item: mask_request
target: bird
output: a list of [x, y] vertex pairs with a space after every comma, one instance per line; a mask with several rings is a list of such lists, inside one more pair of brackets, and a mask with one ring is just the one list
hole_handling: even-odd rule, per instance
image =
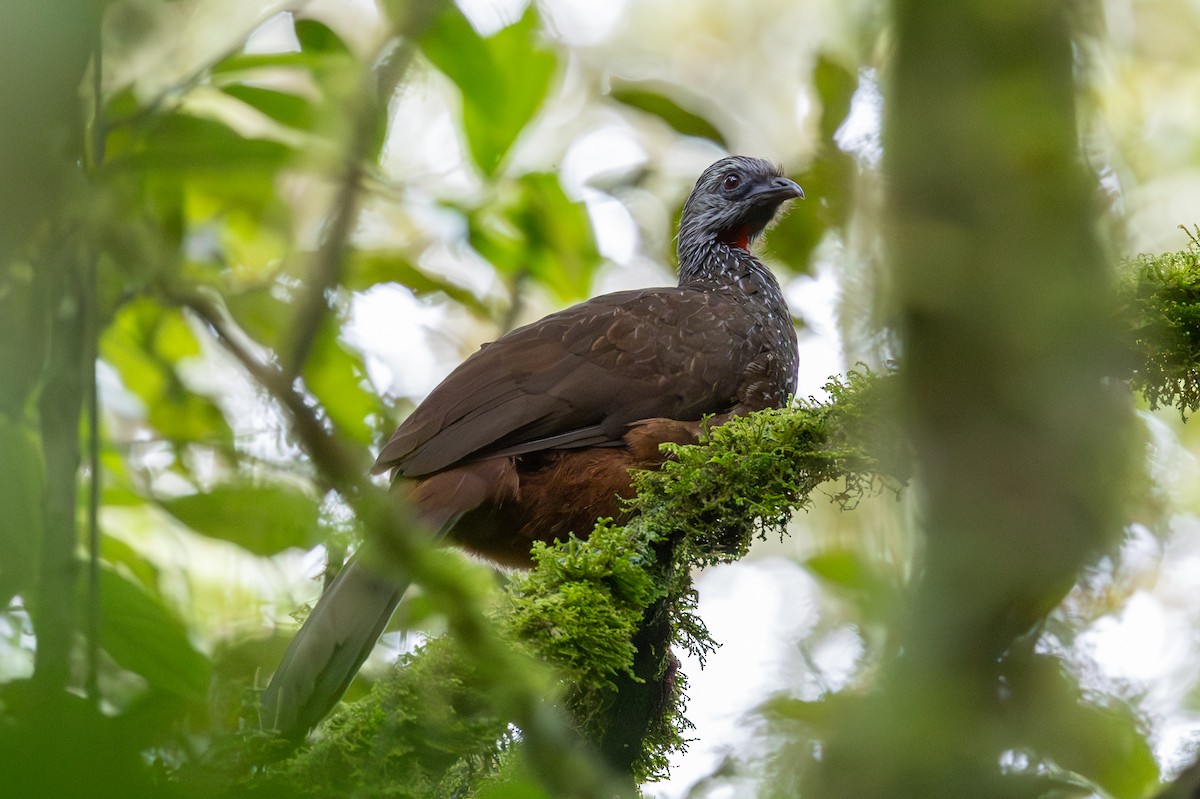
[[[662, 443], [695, 443], [703, 425], [716, 425], [734, 416], [784, 405], [796, 389], [798, 353], [795, 328], [778, 281], [750, 249], [787, 201], [805, 197], [802, 188], [767, 160], [734, 155], [716, 161], [701, 173], [683, 208], [677, 240], [678, 284], [603, 294], [514, 329], [476, 351], [451, 372], [401, 424], [380, 451], [371, 474], [391, 474], [393, 492], [410, 504], [420, 522], [440, 539], [504, 567], [529, 568], [532, 543], [586, 535], [600, 517], [623, 518], [633, 470], [656, 469], [667, 459]], [[373, 648], [407, 587], [352, 558], [327, 588], [288, 647], [261, 698], [264, 726], [288, 738], [304, 737], [334, 707]]]

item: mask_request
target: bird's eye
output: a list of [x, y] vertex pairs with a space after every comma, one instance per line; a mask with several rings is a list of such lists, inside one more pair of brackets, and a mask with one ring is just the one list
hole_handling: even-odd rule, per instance
[[723, 189], [727, 191], [731, 191], [739, 186], [741, 180], [739, 175], [735, 173], [730, 173], [723, 178], [722, 185]]

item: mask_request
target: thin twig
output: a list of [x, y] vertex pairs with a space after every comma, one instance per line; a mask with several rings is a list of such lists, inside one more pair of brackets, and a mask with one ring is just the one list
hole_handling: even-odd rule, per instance
[[[283, 360], [283, 374], [291, 381], [301, 374], [312, 350], [328, 309], [329, 298], [340, 284], [354, 223], [357, 217], [367, 171], [367, 162], [372, 150], [380, 107], [387, 108], [387, 96], [407, 71], [415, 52], [415, 40], [434, 19], [445, 0], [432, 0], [417, 6], [418, 13], [408, 20], [398, 50], [389, 57], [379, 56], [378, 90], [365, 76], [359, 86], [357, 96], [351, 99], [352, 131], [346, 144], [342, 176], [330, 210], [328, 227], [313, 260], [309, 281], [299, 300], [299, 306], [290, 328], [294, 333]], [[327, 548], [324, 573], [327, 584], [343, 565], [346, 552], [337, 548]]]
[[100, 701], [99, 680], [99, 653], [101, 641], [102, 599], [100, 584], [100, 540], [99, 511], [102, 482], [100, 455], [100, 417], [98, 403], [97, 369], [99, 325], [96, 304], [99, 296], [96, 263], [94, 256], [86, 267], [87, 287], [84, 292], [88, 299], [84, 312], [84, 322], [86, 359], [83, 365], [88, 425], [87, 458], [89, 469], [86, 527], [88, 546], [87, 597], [85, 624], [87, 670], [86, 674], [85, 693], [93, 703], [98, 705]]
[[310, 354], [328, 307], [327, 297], [339, 284], [353, 221], [357, 215], [363, 170], [361, 165], [369, 140], [370, 128], [359, 121], [350, 154], [345, 164], [345, 170], [333, 203], [334, 210], [325, 237], [315, 255], [306, 290], [300, 295], [299, 306], [291, 329], [295, 331], [285, 362], [284, 373], [294, 378], [300, 374]]
[[[99, 681], [102, 611], [99, 510], [102, 487], [100, 456], [100, 420], [97, 375], [99, 324], [97, 258], [92, 254], [85, 267], [85, 294], [84, 323], [86, 358], [85, 362], [86, 408], [88, 423], [87, 458], [89, 469], [87, 514], [86, 518], [88, 547], [87, 596], [85, 615], [86, 664], [85, 693], [96, 707], [101, 701]], [[91, 170], [99, 169], [103, 163], [105, 152], [106, 125], [102, 87], [102, 30], [98, 25], [95, 31], [91, 86], [93, 106], [89, 134], [89, 165]]]
[[177, 287], [166, 290], [170, 299], [190, 309], [211, 328], [217, 340], [265, 390], [282, 405], [287, 412], [294, 432], [316, 467], [334, 488], [342, 492], [357, 492], [365, 481], [356, 476], [365, 471], [367, 460], [365, 452], [354, 451], [331, 433], [306, 396], [302, 394], [278, 367], [259, 358], [252, 349], [252, 342], [231, 317], [219, 296], [202, 288], [182, 289]]
[[367, 163], [374, 145], [379, 112], [386, 109], [391, 93], [403, 79], [416, 53], [416, 43], [429, 27], [446, 4], [444, 0], [429, 0], [409, 5], [407, 17], [398, 32], [398, 46], [388, 54], [386, 44], [377, 56], [378, 70], [372, 80], [361, 80], [356, 98], [351, 99], [352, 129], [346, 144], [341, 177], [332, 203], [324, 236], [314, 256], [306, 287], [300, 298], [291, 329], [295, 331], [290, 348], [283, 359], [283, 373], [290, 378], [299, 377], [311, 352], [328, 308], [328, 297], [339, 285], [368, 170]]

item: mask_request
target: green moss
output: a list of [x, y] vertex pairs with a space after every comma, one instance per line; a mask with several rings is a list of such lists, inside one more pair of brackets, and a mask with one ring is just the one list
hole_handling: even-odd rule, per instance
[[711, 430], [697, 446], [669, 446], [675, 459], [659, 472], [641, 474], [636, 482], [641, 516], [637, 523], [682, 540], [680, 555], [688, 566], [699, 567], [738, 559], [747, 552], [753, 538], [782, 533], [795, 509], [810, 507], [812, 492], [823, 483], [841, 481], [843, 489], [832, 498], [846, 508], [874, 486], [884, 458], [895, 464], [895, 456], [882, 454], [884, 418], [890, 419], [887, 380], [874, 374], [851, 371], [844, 380], [832, 379], [824, 386], [830, 398], [821, 402], [812, 398], [784, 409], [768, 410], [735, 419]]
[[391, 677], [378, 683], [367, 699], [348, 706], [325, 723], [321, 739], [276, 769], [274, 777], [305, 795], [322, 796], [354, 795], [414, 799], [463, 795], [474, 782], [496, 771], [500, 753], [510, 742], [508, 723], [497, 715], [488, 697], [479, 691], [477, 667], [450, 638], [438, 638], [400, 659]]
[[1128, 318], [1134, 360], [1131, 385], [1145, 397], [1151, 408], [1176, 406], [1184, 419], [1200, 407], [1200, 242], [1196, 237], [1200, 232], [1198, 227], [1186, 250], [1154, 256], [1142, 255], [1130, 262], [1125, 277], [1126, 304], [1123, 310]]
[[870, 373], [850, 372], [845, 380], [831, 379], [826, 385], [828, 400], [809, 399], [784, 409], [764, 411], [735, 419], [712, 430], [698, 445], [672, 448], [675, 459], [658, 472], [640, 474], [636, 481], [641, 516], [633, 523], [654, 537], [678, 540], [667, 590], [671, 603], [678, 643], [701, 658], [715, 646], [702, 622], [693, 614], [695, 598], [691, 582], [692, 569], [738, 560], [747, 553], [754, 539], [783, 534], [793, 511], [811, 506], [813, 492], [824, 483], [842, 484], [832, 499], [844, 507], [852, 507], [862, 495], [881, 486], [881, 473], [903, 479], [899, 445], [888, 445], [883, 433], [889, 413], [889, 380]]
[[513, 637], [538, 655], [555, 664], [570, 684], [588, 688], [602, 688], [611, 684], [613, 676], [628, 671], [634, 653], [631, 640], [648, 605], [661, 594], [649, 571], [655, 559], [646, 537], [628, 534], [633, 531], [601, 522], [586, 542], [573, 537], [552, 546], [537, 544], [533, 553], [537, 569], [514, 577], [509, 588], [510, 606], [504, 619]]

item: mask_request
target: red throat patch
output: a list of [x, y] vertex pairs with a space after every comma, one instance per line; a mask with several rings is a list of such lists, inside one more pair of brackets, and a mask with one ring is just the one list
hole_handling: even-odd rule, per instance
[[750, 230], [749, 226], [743, 226], [731, 231], [730, 237], [730, 243], [746, 251], [749, 251], [750, 241]]

